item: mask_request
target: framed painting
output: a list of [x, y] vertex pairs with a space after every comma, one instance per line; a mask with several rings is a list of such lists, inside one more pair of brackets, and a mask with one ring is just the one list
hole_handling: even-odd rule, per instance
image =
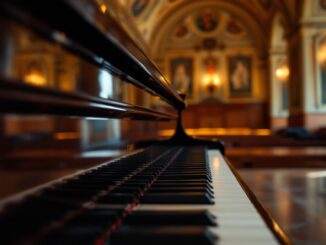
[[199, 30], [203, 32], [209, 32], [213, 31], [217, 28], [218, 24], [218, 17], [216, 14], [216, 13], [209, 9], [201, 9], [196, 18], [196, 25]]
[[230, 95], [231, 97], [246, 96], [251, 96], [252, 92], [252, 58], [248, 56], [235, 56], [229, 58], [228, 67], [229, 83]]
[[192, 96], [193, 88], [193, 59], [191, 58], [187, 58], [181, 57], [183, 58], [175, 58], [170, 61], [170, 66], [171, 76], [170, 74], [171, 81], [175, 88], [180, 92], [185, 94], [190, 97]]

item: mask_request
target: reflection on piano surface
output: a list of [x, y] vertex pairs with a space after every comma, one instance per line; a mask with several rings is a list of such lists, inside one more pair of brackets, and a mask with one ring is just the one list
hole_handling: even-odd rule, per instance
[[[96, 1], [82, 0], [39, 1], [5, 0], [0, 3], [0, 46], [0, 122], [1, 168], [8, 170], [15, 168], [22, 170], [37, 168], [46, 172], [50, 166], [71, 166], [77, 163], [83, 170], [3, 199], [0, 205], [0, 244], [202, 244], [289, 244], [288, 240], [278, 226], [262, 207], [223, 156], [224, 151], [222, 143], [192, 139], [185, 134], [181, 126], [181, 111], [186, 107], [182, 97], [174, 90], [142, 51], [118, 23], [120, 14], [115, 13], [116, 0], [109, 11], [103, 11], [103, 6]], [[170, 139], [158, 141], [161, 129], [176, 131]], [[102, 156], [91, 154], [97, 151], [110, 152]]]

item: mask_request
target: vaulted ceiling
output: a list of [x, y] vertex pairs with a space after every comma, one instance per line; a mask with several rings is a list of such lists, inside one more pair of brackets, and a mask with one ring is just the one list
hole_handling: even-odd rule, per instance
[[237, 31], [252, 37], [261, 52], [261, 55], [269, 50], [273, 16], [277, 13], [280, 13], [284, 21], [284, 26], [287, 32], [294, 28], [299, 22], [302, 6], [304, 1], [292, 0], [194, 0], [120, 0], [120, 2], [130, 13], [138, 29], [146, 41], [149, 48], [149, 53], [154, 53], [162, 49], [163, 43], [173, 45], [173, 40], [167, 40], [165, 36], [188, 36], [181, 43], [191, 45], [196, 45], [196, 38], [203, 38], [213, 36], [222, 35], [223, 24], [219, 25], [215, 30], [206, 32], [202, 30], [198, 30], [198, 26], [195, 19], [199, 12], [212, 11], [217, 19], [219, 23], [224, 23], [224, 29], [229, 30], [230, 37], [232, 37], [232, 28], [235, 35]]

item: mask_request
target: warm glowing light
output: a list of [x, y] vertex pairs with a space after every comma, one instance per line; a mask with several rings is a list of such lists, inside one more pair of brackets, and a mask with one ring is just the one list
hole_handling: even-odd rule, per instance
[[204, 87], [208, 90], [208, 93], [212, 96], [214, 92], [218, 91], [220, 84], [221, 83], [218, 74], [217, 74], [213, 72], [209, 72], [209, 73], [204, 74], [203, 79], [203, 83]]
[[107, 6], [105, 4], [101, 4], [100, 7], [100, 11], [104, 14], [105, 14], [107, 10]]
[[35, 72], [32, 72], [28, 74], [24, 77], [24, 79], [27, 83], [38, 86], [44, 86], [46, 84], [46, 80], [44, 76], [38, 72], [34, 71]]
[[324, 44], [323, 44], [320, 48], [318, 52], [318, 61], [320, 64], [326, 68], [326, 43]]
[[287, 81], [289, 76], [290, 72], [288, 67], [284, 65], [284, 66], [277, 68], [275, 72], [276, 77], [281, 81]]
[[219, 86], [220, 84], [220, 79], [218, 75], [219, 74], [205, 74], [203, 78], [203, 84], [206, 86], [212, 85]]
[[80, 138], [80, 134], [75, 132], [57, 132], [59, 133], [55, 133], [54, 138], [58, 140], [63, 140], [74, 139], [78, 139]]
[[[186, 129], [186, 133], [192, 136], [205, 136], [226, 135], [236, 135], [247, 136], [245, 135], [251, 136], [255, 135], [256, 136], [266, 136], [271, 135], [271, 130], [267, 129], [260, 129], [240, 128], [200, 128], [196, 129], [192, 128], [188, 128], [190, 129]], [[167, 136], [172, 136], [174, 132], [174, 130], [161, 130], [159, 133], [160, 136], [164, 136], [169, 137]]]
[[220, 79], [218, 75], [216, 74], [215, 73], [212, 77], [214, 85], [219, 86], [220, 84]]
[[208, 74], [204, 75], [203, 80], [203, 82], [204, 86], [208, 86], [209, 85], [211, 80], [210, 75], [206, 75]]

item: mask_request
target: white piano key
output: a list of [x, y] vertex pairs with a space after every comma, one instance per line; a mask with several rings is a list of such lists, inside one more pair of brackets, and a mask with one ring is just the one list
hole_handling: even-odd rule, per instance
[[209, 210], [217, 216], [218, 227], [214, 230], [220, 239], [217, 243], [226, 245], [233, 244], [278, 244], [278, 243], [274, 236], [261, 217], [243, 190], [219, 151], [209, 150], [208, 154], [213, 180], [215, 203]]
[[229, 245], [246, 244], [251, 245], [262, 244], [266, 245], [279, 244], [275, 237], [251, 202], [233, 174], [220, 152], [217, 150], [208, 150], [208, 158], [211, 169], [213, 183], [215, 204], [213, 205], [158, 205], [140, 204], [137, 208], [137, 210], [201, 210], [205, 209], [208, 210], [217, 217], [218, 226], [210, 228], [219, 238], [216, 244]]

